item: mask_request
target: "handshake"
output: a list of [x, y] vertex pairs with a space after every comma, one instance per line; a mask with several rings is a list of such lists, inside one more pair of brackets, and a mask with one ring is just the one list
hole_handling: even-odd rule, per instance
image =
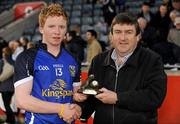
[[[83, 84], [77, 91], [78, 92], [75, 92], [73, 96], [74, 100], [78, 102], [82, 102], [86, 100], [89, 94], [90, 95], [96, 95], [102, 92], [99, 91], [99, 85], [97, 81], [95, 80], [94, 75], [90, 75], [88, 78]], [[76, 104], [71, 104], [67, 103], [65, 104], [61, 104], [61, 109], [59, 113], [58, 112], [59, 117], [63, 119], [66, 123], [71, 124], [71, 122], [72, 122], [77, 119], [80, 118], [82, 111], [81, 113], [81, 109], [80, 106]]]
[[61, 108], [60, 106], [61, 109], [59, 113], [58, 112], [59, 117], [63, 119], [67, 124], [70, 124], [77, 119], [80, 118], [81, 114], [81, 109], [79, 105], [75, 104], [65, 103], [67, 104], [60, 104]]

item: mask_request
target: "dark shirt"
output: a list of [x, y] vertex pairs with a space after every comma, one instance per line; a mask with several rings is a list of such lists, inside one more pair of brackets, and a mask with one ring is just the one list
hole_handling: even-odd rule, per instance
[[105, 104], [98, 100], [93, 96], [89, 96], [87, 100], [83, 103], [82, 112], [83, 112], [81, 117], [86, 119], [91, 115], [93, 111], [95, 111], [94, 124], [131, 124], [135, 123], [140, 124], [157, 124], [157, 110], [161, 105], [165, 97], [166, 93], [167, 77], [164, 71], [163, 64], [160, 56], [152, 51], [148, 49], [138, 46], [122, 68], [118, 72], [116, 69], [115, 64], [111, 57], [112, 50], [110, 50], [98, 55], [94, 58], [90, 67], [89, 74], [94, 74], [95, 78], [99, 83], [99, 85], [117, 93], [118, 100], [116, 104]]
[[77, 60], [81, 63], [84, 59], [84, 48], [86, 47], [86, 43], [81, 37], [77, 36], [71, 40], [67, 43], [66, 42], [65, 47]]

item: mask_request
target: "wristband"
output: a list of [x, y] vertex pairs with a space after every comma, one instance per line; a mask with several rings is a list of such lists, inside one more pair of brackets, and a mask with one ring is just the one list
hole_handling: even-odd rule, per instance
[[59, 115], [62, 119], [64, 112], [64, 104], [61, 104], [61, 112], [60, 110]]

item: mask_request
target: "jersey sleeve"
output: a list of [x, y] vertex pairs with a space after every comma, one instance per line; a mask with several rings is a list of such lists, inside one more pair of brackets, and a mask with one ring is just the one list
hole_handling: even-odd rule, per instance
[[32, 52], [26, 51], [24, 52], [22, 52], [17, 58], [15, 64], [15, 68], [14, 83], [14, 87], [16, 88], [18, 86], [31, 80], [33, 80], [33, 67], [34, 59], [33, 55], [34, 56]]

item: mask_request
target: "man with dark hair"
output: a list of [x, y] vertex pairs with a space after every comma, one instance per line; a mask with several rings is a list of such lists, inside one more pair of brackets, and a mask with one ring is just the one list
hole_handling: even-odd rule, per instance
[[96, 38], [97, 38], [97, 32], [94, 30], [87, 30], [87, 32], [92, 33], [90, 34]]
[[146, 19], [149, 25], [154, 26], [155, 22], [154, 21], [154, 15], [150, 10], [151, 7], [149, 2], [144, 2], [141, 7], [141, 11], [138, 15], [138, 17], [142, 17]]
[[119, 13], [113, 20], [111, 26], [111, 38], [114, 48], [111, 49], [96, 56], [92, 61], [88, 74], [89, 75], [93, 74], [96, 81], [99, 82], [100, 90], [99, 88], [100, 94], [88, 96], [87, 100], [84, 101], [83, 104], [81, 120], [86, 120], [95, 110], [94, 120], [94, 124], [157, 124], [157, 110], [161, 105], [166, 95], [166, 89], [167, 77], [164, 71], [163, 64], [160, 56], [148, 49], [142, 47], [139, 43], [140, 37], [140, 31], [137, 20], [134, 16], [128, 13]]
[[88, 64], [90, 64], [93, 58], [93, 57], [102, 52], [102, 49], [100, 44], [97, 40], [97, 35], [96, 31], [92, 30], [87, 30], [86, 34], [87, 44], [88, 42], [87, 49], [87, 57], [86, 62], [87, 60]]
[[169, 31], [170, 20], [171, 21], [169, 16], [168, 9], [166, 4], [161, 4], [159, 8], [159, 11], [155, 14], [155, 18], [154, 21], [156, 22], [154, 26], [156, 28], [157, 32], [158, 36], [159, 34], [159, 39], [157, 40], [164, 42], [162, 41], [166, 41], [167, 40], [167, 36]]

